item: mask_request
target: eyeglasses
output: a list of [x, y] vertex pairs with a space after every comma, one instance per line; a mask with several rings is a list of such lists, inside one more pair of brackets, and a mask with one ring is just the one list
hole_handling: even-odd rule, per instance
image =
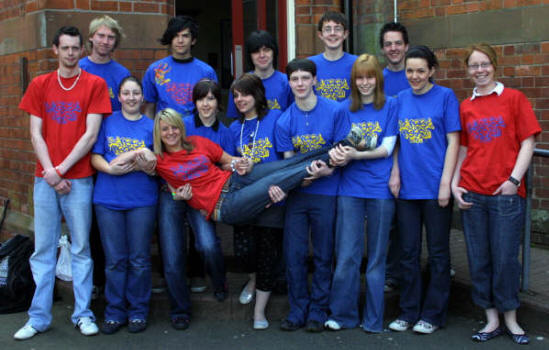
[[468, 69], [474, 71], [479, 69], [480, 68], [484, 69], [489, 68], [492, 64], [489, 62], [482, 62], [484, 63], [476, 64], [470, 64], [468, 65]]
[[322, 32], [325, 34], [331, 34], [332, 32], [335, 33], [339, 34], [344, 32], [344, 27], [342, 26], [333, 26], [335, 27], [325, 26], [327, 27], [323, 27]]

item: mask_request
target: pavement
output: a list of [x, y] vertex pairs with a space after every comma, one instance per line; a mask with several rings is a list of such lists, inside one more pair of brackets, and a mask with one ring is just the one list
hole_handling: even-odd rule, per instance
[[[267, 331], [256, 331], [252, 329], [252, 305], [240, 305], [237, 300], [241, 288], [247, 279], [246, 273], [228, 272], [230, 296], [222, 303], [215, 301], [210, 287], [206, 292], [192, 295], [193, 314], [191, 326], [187, 331], [174, 331], [169, 324], [169, 303], [165, 292], [153, 295], [148, 329], [142, 334], [130, 334], [124, 329], [112, 336], [99, 335], [92, 337], [82, 337], [69, 321], [73, 303], [71, 283], [58, 281], [56, 290], [60, 300], [54, 303], [52, 328], [48, 331], [24, 342], [13, 341], [12, 335], [27, 319], [26, 312], [0, 316], [0, 349], [157, 349], [316, 349], [332, 349], [336, 348], [355, 349], [361, 348], [386, 349], [400, 348], [411, 349], [467, 349], [481, 346], [486, 349], [509, 349], [518, 347], [506, 336], [501, 336], [485, 344], [475, 344], [470, 339], [471, 334], [483, 327], [484, 313], [470, 301], [470, 285], [464, 239], [461, 231], [452, 229], [451, 240], [452, 268], [457, 272], [452, 282], [447, 326], [428, 336], [416, 335], [411, 332], [397, 333], [388, 331], [378, 334], [369, 334], [357, 329], [312, 334], [301, 330], [290, 333], [279, 330], [280, 321], [288, 311], [287, 297], [283, 295], [272, 295], [266, 314], [272, 325]], [[530, 349], [549, 349], [549, 250], [533, 247], [531, 253], [530, 285], [528, 291], [521, 291], [520, 296], [522, 304], [518, 311], [519, 321], [531, 337]], [[398, 315], [398, 292], [386, 293], [385, 326]], [[93, 302], [92, 309], [101, 321], [105, 302], [102, 298]], [[222, 237], [225, 252], [230, 251], [229, 235], [223, 232]], [[228, 269], [234, 271], [229, 258]]]

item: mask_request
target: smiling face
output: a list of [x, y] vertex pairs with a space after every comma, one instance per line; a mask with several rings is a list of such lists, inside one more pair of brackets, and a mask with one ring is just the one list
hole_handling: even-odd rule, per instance
[[475, 85], [475, 87], [480, 88], [490, 88], [494, 86], [495, 82], [495, 71], [494, 67], [491, 62], [489, 57], [485, 54], [479, 51], [474, 50], [469, 57], [467, 64], [468, 66], [468, 72]]
[[59, 46], [53, 45], [53, 49], [54, 53], [58, 56], [59, 66], [65, 68], [71, 69], [78, 66], [78, 61], [82, 53], [82, 44], [78, 36], [72, 36], [64, 34], [59, 37]]
[[398, 31], [389, 31], [383, 34], [383, 45], [382, 50], [385, 57], [389, 64], [393, 66], [398, 66], [403, 63], [404, 58], [406, 53], [408, 49], [408, 45], [404, 41], [402, 33]]
[[204, 122], [209, 122], [215, 119], [218, 109], [218, 102], [215, 96], [209, 90], [208, 94], [201, 99], [196, 100], [196, 106], [200, 119]]
[[314, 94], [313, 87], [316, 83], [316, 78], [310, 72], [298, 70], [290, 74], [289, 84], [296, 100], [299, 99], [304, 100], [311, 96], [311, 94]]
[[162, 142], [164, 146], [168, 152], [174, 152], [178, 151], [182, 149], [181, 143], [181, 130], [175, 126], [172, 125], [162, 120], [159, 121], [160, 137]]
[[272, 49], [264, 46], [257, 51], [250, 54], [251, 59], [254, 66], [256, 70], [265, 71], [273, 68], [273, 58], [274, 54]]
[[429, 91], [433, 84], [429, 80], [433, 75], [435, 71], [434, 68], [429, 69], [428, 64], [426, 60], [422, 58], [407, 58], [405, 65], [405, 71], [407, 79], [409, 83], [412, 88], [414, 93], [419, 95]]
[[367, 76], [361, 76], [356, 78], [355, 83], [363, 101], [365, 100], [369, 100], [369, 101], [373, 100], [376, 84], [376, 77], [373, 75], [369, 77]]
[[325, 21], [322, 26], [322, 31], [319, 31], [318, 34], [319, 39], [324, 43], [325, 48], [333, 50], [337, 49], [342, 48], [344, 40], [348, 37], [348, 31], [344, 29], [344, 25], [331, 21]]
[[257, 116], [256, 105], [255, 99], [252, 94], [247, 95], [237, 90], [234, 90], [234, 102], [239, 112], [243, 114], [246, 119], [251, 118]]
[[92, 44], [92, 51], [99, 56], [109, 56], [112, 52], [116, 44], [116, 34], [109, 28], [105, 26], [100, 26], [94, 34], [89, 39]]
[[191, 57], [191, 53], [192, 45], [197, 41], [193, 39], [191, 32], [189, 28], [186, 28], [177, 33], [172, 40], [171, 45], [171, 51], [174, 58], [179, 59], [185, 59]]
[[141, 106], [143, 102], [143, 94], [140, 86], [134, 81], [128, 80], [121, 86], [118, 98], [121, 104], [122, 111], [130, 115], [140, 114]]

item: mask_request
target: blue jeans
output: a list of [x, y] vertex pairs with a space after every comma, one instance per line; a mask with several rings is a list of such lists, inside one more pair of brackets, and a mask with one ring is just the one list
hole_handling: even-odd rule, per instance
[[221, 249], [220, 241], [215, 231], [215, 224], [207, 220], [197, 211], [189, 207], [185, 201], [173, 201], [171, 194], [165, 191], [160, 191], [158, 214], [160, 248], [162, 253], [163, 265], [171, 306], [171, 317], [190, 317], [190, 297], [186, 278], [187, 248], [187, 237], [184, 218], [188, 219], [196, 235], [196, 249], [203, 254], [207, 270], [212, 278], [212, 286], [217, 290], [225, 287], [225, 274], [224, 259]]
[[107, 302], [105, 310], [105, 319], [124, 323], [128, 320], [147, 319], [151, 294], [151, 258], [150, 254], [152, 234], [155, 228], [156, 206], [141, 207], [125, 210], [113, 210], [101, 205], [95, 205], [95, 209], [103, 247], [105, 255], [105, 274], [106, 278], [105, 295]]
[[81, 317], [95, 318], [90, 308], [92, 285], [93, 262], [90, 256], [89, 239], [89, 234], [91, 222], [93, 182], [92, 177], [77, 179], [71, 179], [71, 191], [64, 195], [58, 195], [55, 191], [43, 178], [35, 177], [34, 186], [34, 230], [35, 250], [30, 259], [30, 263], [36, 287], [32, 303], [28, 311], [29, 319], [27, 323], [38, 331], [45, 331], [49, 326], [52, 320], [51, 311], [55, 278], [57, 247], [61, 231], [61, 218], [64, 217], [70, 232], [71, 240], [71, 264], [73, 279], [73, 288], [75, 304], [71, 320], [75, 325]]
[[[324, 323], [326, 321], [329, 302], [333, 254], [335, 216], [336, 210], [336, 196], [307, 194], [299, 192], [294, 192], [288, 197], [284, 232], [284, 255], [286, 263], [286, 273], [288, 285], [288, 295], [290, 310], [287, 320], [300, 325], [304, 324], [308, 319]], [[309, 294], [308, 281], [308, 268], [307, 259], [309, 251], [309, 231], [311, 235], [311, 242], [313, 250], [313, 259], [314, 269], [311, 288]]]
[[362, 325], [363, 329], [372, 332], [379, 332], [383, 331], [384, 296], [385, 264], [388, 238], [395, 209], [395, 203], [393, 199], [368, 199], [344, 196], [339, 196], [337, 202], [337, 212], [335, 242], [335, 250], [336, 266], [332, 282], [332, 287], [330, 295], [330, 318], [336, 321], [344, 328], [354, 328], [359, 324], [358, 301], [360, 290], [360, 268], [363, 255], [365, 224], [364, 217], [368, 216], [366, 233], [367, 243], [367, 254], [368, 260], [366, 272], [366, 302], [364, 308]]
[[463, 228], [466, 241], [469, 267], [472, 283], [472, 296], [474, 303], [484, 309], [497, 308], [499, 312], [504, 312], [517, 309], [520, 303], [518, 299], [520, 275], [520, 265], [518, 261], [518, 257], [525, 212], [525, 199], [517, 195], [504, 195], [490, 196], [470, 192], [463, 195], [463, 199], [468, 202], [472, 202], [473, 206], [466, 210], [461, 210]]
[[[452, 210], [452, 202], [445, 208], [440, 207], [437, 200], [409, 200], [397, 199], [397, 216], [400, 242], [401, 246], [401, 285], [400, 304], [401, 312], [399, 319], [412, 323], [421, 319], [436, 326], [444, 326], [446, 319], [450, 286], [450, 267], [449, 238]], [[430, 278], [426, 290], [422, 294], [423, 288], [421, 274], [421, 266], [420, 262], [422, 242], [422, 227], [425, 223], [427, 244], [429, 255], [428, 259]]]
[[299, 154], [293, 157], [287, 159], [259, 164], [254, 166], [252, 170], [249, 174], [241, 176], [234, 172], [230, 179], [230, 187], [228, 192], [222, 192], [220, 199], [222, 203], [218, 220], [231, 225], [248, 223], [252, 220], [264, 210], [266, 205], [272, 203], [267, 190], [272, 185], [277, 185], [286, 193], [295, 188], [299, 187], [305, 177], [309, 176], [306, 169], [312, 160], [324, 160], [327, 164], [329, 157], [328, 152], [331, 147], [326, 147], [303, 154]]

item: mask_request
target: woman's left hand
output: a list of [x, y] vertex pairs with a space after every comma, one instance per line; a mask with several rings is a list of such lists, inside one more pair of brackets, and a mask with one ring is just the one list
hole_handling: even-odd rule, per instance
[[251, 172], [254, 163], [253, 162], [250, 158], [242, 158], [238, 159], [235, 165], [236, 172], [240, 175], [242, 176]]
[[338, 144], [333, 148], [329, 151], [330, 159], [330, 163], [335, 166], [345, 166], [349, 161], [355, 157], [356, 151], [354, 148]]
[[449, 185], [442, 184], [441, 183], [439, 187], [438, 198], [438, 202], [439, 206], [444, 208], [444, 207], [448, 206], [450, 200], [451, 194], [451, 190]]
[[270, 207], [273, 203], [278, 203], [284, 200], [287, 196], [287, 195], [279, 186], [273, 185], [271, 186], [270, 186], [268, 191], [270, 198], [272, 202], [267, 205], [266, 208]]
[[[192, 197], [192, 188], [190, 184], [191, 183], [184, 184], [186, 185], [181, 186], [174, 191], [172, 188], [172, 198], [175, 200], [190, 200]], [[170, 188], [171, 190], [171, 185]]]
[[517, 194], [518, 190], [518, 186], [514, 184], [508, 180], [506, 180], [500, 185], [497, 190], [493, 192], [493, 195], [512, 195]]

